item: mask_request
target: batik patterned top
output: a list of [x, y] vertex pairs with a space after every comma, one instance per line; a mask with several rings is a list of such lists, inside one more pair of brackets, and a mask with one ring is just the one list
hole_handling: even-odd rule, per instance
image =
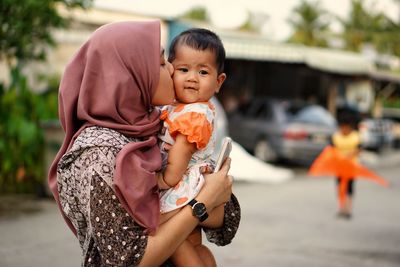
[[[75, 141], [70, 149], [61, 159], [58, 164], [57, 173], [58, 189], [62, 210], [71, 221], [77, 231], [77, 235], [82, 251], [82, 266], [135, 266], [139, 264], [143, 256], [147, 244], [148, 236], [144, 228], [137, 224], [122, 207], [115, 193], [113, 185], [113, 176], [117, 154], [123, 146], [130, 142], [135, 142], [135, 139], [129, 138], [113, 130], [100, 127], [89, 127], [82, 131]], [[225, 214], [223, 226], [217, 229], [211, 229], [203, 228], [209, 241], [220, 246], [229, 244], [235, 235], [239, 225], [241, 213], [239, 204], [233, 194], [231, 199], [225, 206]], [[136, 181], [133, 176], [132, 182]]]

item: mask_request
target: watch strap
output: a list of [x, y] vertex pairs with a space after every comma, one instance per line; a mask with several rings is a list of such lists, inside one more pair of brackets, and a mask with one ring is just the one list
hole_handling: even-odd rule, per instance
[[198, 201], [195, 199], [193, 199], [188, 202], [188, 203], [191, 207], [195, 206], [193, 205], [196, 204]]
[[204, 204], [199, 202], [195, 199], [193, 199], [187, 203], [192, 207], [192, 214], [199, 219], [200, 223], [201, 222], [205, 221], [208, 217], [209, 216], [206, 210], [201, 214], [197, 214], [196, 215], [195, 210], [194, 208], [196, 204], [199, 204], [204, 205]]

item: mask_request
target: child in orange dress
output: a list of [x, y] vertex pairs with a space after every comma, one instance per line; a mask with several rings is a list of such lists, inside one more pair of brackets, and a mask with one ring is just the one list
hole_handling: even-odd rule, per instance
[[[164, 127], [159, 136], [161, 142], [160, 146], [163, 156], [163, 171], [158, 174], [158, 183], [161, 190], [160, 197], [161, 223], [167, 220], [172, 216], [182, 207], [190, 203], [196, 197], [204, 182], [202, 172], [206, 169], [212, 169], [214, 164], [211, 158], [215, 145], [214, 123], [215, 119], [215, 109], [210, 100], [220, 89], [227, 75], [223, 72], [225, 56], [225, 52], [222, 42], [216, 34], [206, 29], [190, 29], [177, 36], [172, 42], [169, 53], [169, 60], [174, 67], [173, 78], [177, 103], [162, 108], [161, 118]], [[187, 239], [171, 258], [176, 266], [193, 266], [216, 266], [215, 260], [211, 252], [201, 244], [201, 233], [198, 229], [189, 242]], [[224, 212], [215, 211], [199, 225], [212, 228], [216, 227], [215, 218]]]
[[[338, 117], [339, 129], [332, 137], [332, 142], [333, 146], [337, 148], [338, 152], [343, 156], [355, 161], [359, 160], [358, 159], [358, 155], [360, 150], [361, 142], [360, 138], [359, 133], [354, 127], [354, 123], [351, 116], [347, 114], [345, 114]], [[347, 196], [344, 202], [343, 206], [339, 206], [338, 217], [350, 219], [352, 210], [352, 198], [354, 191], [354, 187], [355, 179], [347, 179]], [[339, 185], [341, 181], [342, 177], [337, 177], [338, 193], [339, 191]]]

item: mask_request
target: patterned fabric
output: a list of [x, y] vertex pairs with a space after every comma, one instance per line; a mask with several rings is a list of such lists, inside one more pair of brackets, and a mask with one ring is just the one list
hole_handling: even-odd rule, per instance
[[165, 169], [167, 160], [168, 153], [164, 149], [164, 143], [174, 144], [174, 137], [177, 133], [185, 135], [188, 141], [197, 145], [197, 151], [192, 155], [187, 169], [180, 182], [174, 187], [160, 192], [160, 209], [161, 213], [166, 213], [185, 206], [188, 202], [197, 196], [204, 183], [204, 178], [200, 170], [203, 167], [214, 167], [214, 163], [211, 158], [215, 147], [215, 134], [213, 128], [215, 117], [215, 108], [211, 103], [207, 102], [198, 103], [171, 105], [163, 107], [160, 119], [164, 121], [162, 130], [159, 139], [163, 141], [160, 146], [162, 150], [163, 162], [163, 169]]
[[[58, 165], [57, 172], [58, 189], [62, 208], [64, 212], [72, 222], [77, 232], [77, 237], [83, 252], [82, 266], [137, 266], [142, 259], [147, 243], [148, 237], [144, 229], [135, 222], [122, 207], [113, 189], [113, 176], [116, 155], [125, 144], [136, 140], [124, 136], [116, 131], [100, 127], [88, 127], [78, 136], [70, 150], [62, 157]], [[218, 245], [225, 245], [230, 243], [236, 232], [240, 221], [240, 206], [233, 196], [231, 201], [226, 204], [224, 226], [218, 229], [204, 229], [209, 240]]]
[[233, 193], [229, 202], [225, 204], [224, 211], [224, 220], [223, 227], [216, 229], [207, 228], [203, 227], [206, 237], [208, 241], [215, 244], [219, 246], [224, 246], [230, 244], [236, 233], [238, 229], [241, 218], [241, 212], [239, 202]]

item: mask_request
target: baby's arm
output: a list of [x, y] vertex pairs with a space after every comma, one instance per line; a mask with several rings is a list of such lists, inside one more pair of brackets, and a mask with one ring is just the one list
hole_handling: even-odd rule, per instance
[[[190, 160], [193, 154], [196, 150], [196, 144], [188, 142], [187, 137], [184, 135], [178, 133], [175, 139], [175, 143], [170, 149], [168, 153], [168, 163], [166, 168], [163, 174], [160, 174], [164, 176], [161, 177], [167, 188], [175, 186], [182, 178], [186, 170]], [[163, 189], [167, 189], [162, 187], [161, 187]]]

